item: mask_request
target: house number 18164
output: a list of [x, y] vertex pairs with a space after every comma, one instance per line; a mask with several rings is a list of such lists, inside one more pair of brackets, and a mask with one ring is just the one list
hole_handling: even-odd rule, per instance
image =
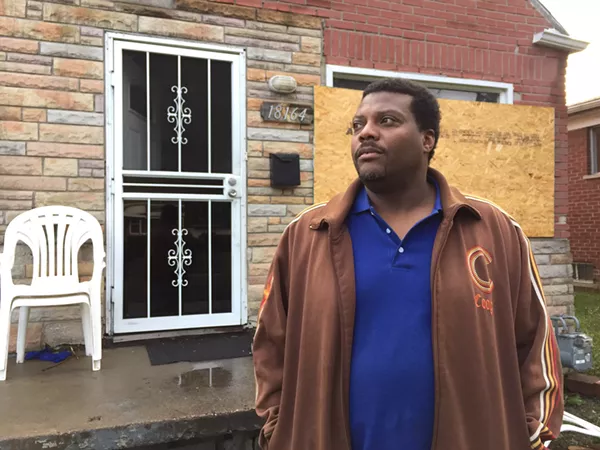
[[271, 104], [268, 117], [277, 120], [282, 120], [287, 121], [288, 119], [291, 121], [295, 121], [298, 119], [302, 122], [306, 118], [307, 108], [301, 109], [295, 106], [290, 112], [290, 106], [285, 107], [285, 111], [283, 105], [280, 104], [276, 106], [272, 105]]
[[279, 103], [270, 103], [264, 102], [261, 108], [261, 115], [264, 121], [269, 121], [306, 124], [311, 122], [312, 120], [313, 113], [311, 108], [305, 105], [299, 105]]

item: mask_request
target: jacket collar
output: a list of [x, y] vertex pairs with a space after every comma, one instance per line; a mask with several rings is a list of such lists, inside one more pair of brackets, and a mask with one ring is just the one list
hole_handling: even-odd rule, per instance
[[[339, 194], [335, 196], [323, 207], [318, 209], [314, 217], [310, 222], [310, 228], [316, 230], [328, 225], [334, 236], [338, 235], [343, 229], [346, 218], [352, 209], [356, 198], [363, 186], [359, 179], [355, 179], [344, 193]], [[432, 168], [428, 168], [428, 177], [432, 178], [437, 184], [439, 188], [439, 193], [444, 217], [452, 218], [459, 210], [464, 209], [468, 211], [478, 219], [481, 219], [481, 213], [472, 205], [471, 205], [459, 190], [449, 185], [446, 179], [440, 172]]]
[[[371, 210], [371, 204], [365, 187], [361, 186], [358, 192], [349, 214], [357, 214]], [[434, 185], [436, 193], [435, 201], [434, 206], [432, 212], [435, 213], [442, 211], [442, 205], [440, 193], [440, 189], [439, 185], [437, 181], [431, 177], [428, 177], [428, 182]]]

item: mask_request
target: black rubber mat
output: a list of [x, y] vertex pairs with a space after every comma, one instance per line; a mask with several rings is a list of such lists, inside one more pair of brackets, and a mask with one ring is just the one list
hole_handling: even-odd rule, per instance
[[182, 362], [198, 362], [250, 356], [253, 334], [250, 332], [232, 333], [192, 337], [182, 337], [156, 340], [145, 343], [151, 365], [161, 365]]

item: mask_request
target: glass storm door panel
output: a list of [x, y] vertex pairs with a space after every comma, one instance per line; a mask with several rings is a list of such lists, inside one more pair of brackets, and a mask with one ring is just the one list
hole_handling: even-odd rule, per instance
[[243, 322], [242, 289], [244, 252], [243, 245], [243, 202], [245, 191], [242, 179], [242, 127], [239, 85], [241, 57], [239, 53], [223, 53], [132, 42], [117, 41], [114, 45], [114, 237], [114, 331], [118, 333], [236, 325]]

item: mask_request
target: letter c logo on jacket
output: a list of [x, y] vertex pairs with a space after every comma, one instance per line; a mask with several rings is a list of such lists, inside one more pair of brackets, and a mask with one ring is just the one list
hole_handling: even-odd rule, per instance
[[[489, 276], [488, 271], [484, 269], [492, 262], [492, 258], [488, 251], [479, 246], [476, 246], [467, 253], [467, 263], [470, 275], [475, 285], [483, 292], [487, 294], [491, 293], [494, 287], [494, 283]], [[486, 272], [483, 274], [481, 273], [482, 269]], [[482, 268], [482, 262], [484, 265]]]

